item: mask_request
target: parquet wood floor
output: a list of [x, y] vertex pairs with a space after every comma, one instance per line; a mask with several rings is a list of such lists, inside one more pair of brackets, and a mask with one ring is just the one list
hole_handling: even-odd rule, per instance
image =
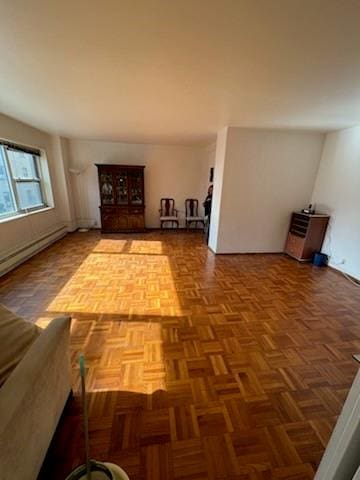
[[303, 480], [312, 479], [357, 369], [350, 355], [360, 352], [360, 291], [336, 272], [299, 263], [283, 255], [237, 255], [215, 257], [202, 242], [201, 235], [194, 233], [155, 232], [131, 236], [101, 236], [97, 231], [86, 234], [71, 234], [0, 279], [0, 301], [24, 316], [43, 325], [60, 312], [70, 313], [73, 317], [71, 346], [74, 369], [74, 397], [69, 400], [44, 464], [40, 479], [63, 480], [70, 469], [82, 462], [84, 455], [78, 386], [77, 356], [80, 351], [86, 354], [92, 457], [117, 463], [127, 470], [132, 480], [149, 479], [191, 480], [210, 479], [255, 480], [280, 479]]

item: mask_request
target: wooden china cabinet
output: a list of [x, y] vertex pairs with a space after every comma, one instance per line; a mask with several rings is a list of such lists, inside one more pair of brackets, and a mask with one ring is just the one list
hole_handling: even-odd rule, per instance
[[144, 213], [145, 209], [144, 198], [144, 166], [136, 166], [109, 164], [96, 164], [98, 171], [99, 186], [101, 203], [100, 209], [101, 215], [101, 231], [104, 233], [114, 233], [125, 232], [144, 231], [145, 227], [145, 222]]

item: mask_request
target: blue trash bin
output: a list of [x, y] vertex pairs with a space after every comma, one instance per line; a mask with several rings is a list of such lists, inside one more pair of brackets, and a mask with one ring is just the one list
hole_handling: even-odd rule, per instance
[[328, 257], [327, 255], [319, 252], [316, 252], [313, 257], [313, 265], [319, 267], [327, 265]]

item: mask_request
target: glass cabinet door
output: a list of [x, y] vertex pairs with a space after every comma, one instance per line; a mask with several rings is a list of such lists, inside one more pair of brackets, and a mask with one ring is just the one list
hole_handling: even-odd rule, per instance
[[111, 205], [115, 204], [114, 197], [113, 178], [111, 173], [101, 173], [100, 178], [100, 187], [101, 203], [104, 205]]
[[116, 174], [115, 180], [116, 188], [116, 192], [117, 204], [120, 205], [127, 205], [128, 203], [128, 176], [126, 171], [123, 171], [118, 174]]
[[134, 172], [130, 172], [131, 177], [130, 190], [130, 204], [135, 205], [142, 205], [143, 203], [143, 179], [142, 172], [140, 171], [132, 171]]

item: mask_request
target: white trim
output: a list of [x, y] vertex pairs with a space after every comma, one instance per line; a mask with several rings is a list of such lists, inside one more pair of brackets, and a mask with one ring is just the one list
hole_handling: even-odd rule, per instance
[[355, 272], [350, 269], [346, 268], [346, 265], [336, 263], [336, 262], [331, 261], [331, 256], [329, 261], [328, 266], [342, 273], [344, 273], [360, 281], [360, 278], [359, 273]]
[[4, 216], [2, 219], [0, 216], [0, 224], [19, 219], [23, 218], [30, 215], [33, 215], [51, 210], [54, 210], [55, 207], [50, 206], [46, 206], [46, 207], [30, 211], [26, 213], [16, 213], [13, 215]]

